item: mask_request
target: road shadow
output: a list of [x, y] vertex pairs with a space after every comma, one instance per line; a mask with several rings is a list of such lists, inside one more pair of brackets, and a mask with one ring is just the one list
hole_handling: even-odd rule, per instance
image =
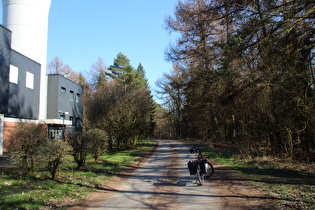
[[[114, 193], [119, 197], [126, 199], [135, 200], [150, 209], [163, 209], [157, 208], [155, 200], [157, 200], [164, 205], [168, 205], [175, 201], [179, 197], [184, 203], [188, 205], [194, 200], [205, 200], [210, 203], [214, 201], [222, 204], [230, 209], [269, 209], [267, 208], [277, 209], [275, 203], [282, 202], [301, 202], [293, 198], [280, 198], [270, 195], [266, 195], [249, 184], [251, 181], [264, 182], [278, 182], [288, 177], [299, 177], [296, 173], [288, 171], [276, 171], [277, 176], [277, 180], [257, 179], [245, 178], [233, 170], [233, 169], [252, 174], [256, 173], [262, 176], [268, 176], [275, 171], [257, 170], [248, 170], [245, 168], [229, 168], [214, 164], [215, 172], [211, 178], [206, 180], [206, 183], [202, 186], [198, 186], [195, 175], [189, 176], [189, 170], [183, 162], [183, 157], [190, 158], [186, 148], [171, 145], [172, 151], [170, 156], [170, 145], [163, 144], [159, 146], [159, 155], [153, 159], [148, 159], [149, 164], [155, 161], [166, 161], [165, 167], [164, 165], [161, 172], [155, 164], [149, 165], [146, 164], [129, 166], [117, 175], [121, 180], [130, 179], [131, 187], [122, 189], [118, 186], [108, 183], [104, 185], [94, 187], [103, 195]], [[140, 194], [148, 196], [149, 200], [143, 199], [145, 196], [136, 197]], [[144, 187], [141, 187], [146, 185], [153, 186], [153, 189]], [[188, 175], [178, 176], [178, 173], [184, 173]], [[303, 183], [299, 180], [296, 180], [295, 184]], [[137, 170], [141, 170], [141, 173], [133, 173]], [[181, 159], [177, 154], [182, 154]], [[310, 178], [307, 174], [304, 178]], [[140, 186], [134, 183], [139, 183], [140, 180]], [[247, 193], [251, 191], [255, 193]], [[245, 188], [249, 189], [248, 192]]]
[[[310, 174], [302, 174], [298, 171], [287, 169], [263, 169], [257, 168], [235, 167], [231, 168], [222, 166], [216, 166], [216, 176], [212, 177], [213, 179], [217, 180], [219, 179], [227, 181], [231, 180], [246, 181], [252, 181], [271, 184], [281, 184], [300, 185], [302, 184], [315, 185], [315, 176]], [[254, 175], [255, 178], [244, 178], [244, 176], [239, 175], [238, 177], [232, 176], [228, 176], [233, 170], [241, 172], [243, 174], [247, 177]]]

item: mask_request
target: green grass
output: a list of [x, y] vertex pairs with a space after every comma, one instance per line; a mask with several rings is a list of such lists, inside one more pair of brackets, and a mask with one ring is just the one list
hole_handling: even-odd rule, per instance
[[80, 170], [76, 170], [76, 164], [73, 160], [72, 156], [68, 156], [63, 159], [57, 179], [54, 181], [50, 180], [50, 174], [44, 170], [45, 165], [38, 163], [36, 168], [38, 169], [31, 175], [27, 177], [22, 177], [19, 173], [19, 168], [12, 168], [0, 171], [0, 210], [13, 209], [63, 209], [77, 201], [91, 192], [94, 191], [100, 186], [109, 181], [112, 177], [116, 175], [126, 167], [142, 157], [155, 146], [155, 142], [149, 141], [140, 141], [135, 149], [119, 152], [113, 152], [103, 155], [96, 164], [92, 158], [88, 158], [85, 169]]
[[277, 200], [287, 208], [292, 209], [315, 209], [315, 163], [304, 163], [287, 160], [268, 157], [255, 158], [250, 160], [246, 160], [236, 157], [215, 156], [210, 152], [206, 153], [217, 163], [227, 166], [239, 173], [240, 175], [249, 180], [252, 185], [258, 186], [262, 189], [266, 196], [271, 196]]
[[291, 209], [315, 209], [315, 162], [310, 163], [295, 161], [288, 159], [282, 159], [270, 157], [263, 157], [248, 159], [244, 159], [228, 151], [228, 148], [218, 149], [210, 148], [201, 141], [196, 143], [195, 141], [185, 140], [181, 140], [186, 144], [191, 146], [196, 144], [200, 144], [199, 147], [205, 156], [210, 158], [217, 163], [228, 167], [232, 169], [248, 180], [250, 184], [257, 186], [262, 189], [266, 196], [275, 198], [277, 200], [286, 208]]

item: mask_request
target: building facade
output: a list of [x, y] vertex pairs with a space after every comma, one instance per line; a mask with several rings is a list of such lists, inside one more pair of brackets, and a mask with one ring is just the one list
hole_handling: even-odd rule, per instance
[[60, 124], [60, 120], [62, 120], [62, 124], [66, 126], [67, 133], [70, 133], [74, 131], [78, 131], [82, 130], [82, 119], [83, 107], [81, 98], [83, 91], [83, 87], [79, 85], [65, 77], [58, 74], [49, 74], [47, 82], [48, 86], [47, 99], [47, 118], [46, 122], [49, 126], [49, 137], [54, 139], [55, 133], [60, 133], [53, 128], [57, 127], [58, 128]]
[[41, 66], [40, 99], [39, 116], [36, 118], [45, 119], [47, 111], [46, 98], [47, 89], [46, 78], [46, 69], [48, 30], [49, 13], [52, 0], [2, 0], [3, 15], [2, 20], [2, 24], [12, 32], [11, 37], [11, 47], [18, 52], [39, 63]]
[[19, 53], [14, 50], [11, 50], [11, 56], [9, 70], [9, 94], [7, 99], [8, 101], [8, 109], [5, 115], [7, 117], [15, 118], [32, 119], [38, 119], [39, 111], [40, 80], [41, 70], [41, 65], [38, 63]]
[[48, 137], [51, 138], [55, 137], [61, 133], [67, 131], [82, 130], [82, 117], [83, 109], [81, 99], [83, 92], [83, 87], [60, 75], [55, 74], [51, 75], [45, 75], [47, 87], [44, 87], [47, 96], [45, 100], [47, 105], [45, 109], [47, 111], [45, 119], [39, 119], [40, 106], [41, 78], [41, 64], [16, 51], [11, 48], [11, 36], [12, 32], [8, 29], [0, 25], [0, 156], [4, 152], [8, 151], [7, 141], [10, 135], [11, 130], [20, 123], [39, 123], [48, 128]]

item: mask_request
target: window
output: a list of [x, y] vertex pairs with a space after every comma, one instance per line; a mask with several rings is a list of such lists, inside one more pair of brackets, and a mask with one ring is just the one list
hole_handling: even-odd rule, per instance
[[80, 101], [80, 94], [77, 93], [76, 96], [76, 103], [79, 103]]
[[72, 91], [70, 91], [69, 100], [72, 101], [74, 100], [74, 92]]
[[34, 74], [30, 73], [31, 72], [26, 72], [26, 87], [32, 89], [34, 89]]
[[66, 92], [66, 88], [65, 87], [61, 87], [60, 91], [65, 93]]
[[11, 65], [10, 65], [9, 80], [12, 84], [13, 83], [18, 84], [18, 67]]
[[76, 127], [80, 127], [81, 123], [81, 119], [80, 118], [76, 118]]

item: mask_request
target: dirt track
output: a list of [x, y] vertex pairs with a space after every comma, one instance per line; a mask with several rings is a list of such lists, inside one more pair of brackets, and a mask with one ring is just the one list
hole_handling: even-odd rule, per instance
[[222, 166], [214, 165], [215, 169], [215, 173], [211, 179], [206, 181], [202, 187], [196, 184], [194, 175], [190, 176], [187, 167], [187, 162], [195, 158], [194, 155], [189, 154], [188, 148], [176, 141], [164, 141], [160, 140], [157, 149], [152, 156], [142, 163], [130, 174], [126, 174], [111, 181], [108, 186], [102, 186], [97, 192], [90, 195], [75, 206], [69, 209], [168, 209], [250, 209], [281, 209], [272, 197], [267, 197], [258, 189], [248, 184], [248, 181], [241, 178], [234, 172]]

